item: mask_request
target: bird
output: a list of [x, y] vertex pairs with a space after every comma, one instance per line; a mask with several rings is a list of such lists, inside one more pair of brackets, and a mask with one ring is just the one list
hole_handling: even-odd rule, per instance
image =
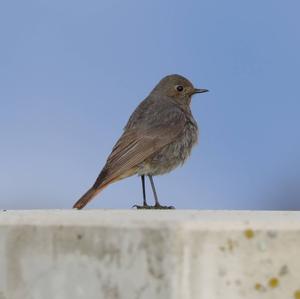
[[[169, 172], [179, 166], [183, 164], [190, 155], [193, 147], [198, 142], [198, 125], [192, 114], [190, 106], [192, 96], [199, 93], [203, 93], [209, 90], [201, 88], [195, 88], [191, 82], [183, 76], [176, 74], [164, 76], [145, 99], [139, 104], [130, 117], [125, 127], [121, 136], [114, 146], [102, 170], [91, 188], [74, 204], [73, 208], [77, 209], [81, 209], [85, 206], [101, 191], [109, 185], [122, 179], [135, 175], [141, 176], [143, 199], [143, 205], [133, 205], [138, 209], [174, 209], [174, 206], [164, 206], [160, 204], [154, 184], [153, 176], [161, 175]], [[155, 203], [153, 206], [149, 205], [146, 200], [145, 183], [145, 176], [148, 176], [153, 192]]]

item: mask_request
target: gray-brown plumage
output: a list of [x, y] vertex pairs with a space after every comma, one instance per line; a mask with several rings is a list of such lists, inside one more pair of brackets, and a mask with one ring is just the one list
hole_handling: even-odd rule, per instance
[[[152, 91], [146, 99], [140, 103], [131, 116], [127, 124], [121, 137], [117, 142], [107, 160], [105, 165], [93, 186], [75, 203], [74, 208], [81, 209], [97, 194], [108, 185], [121, 179], [137, 174], [141, 176], [143, 189], [143, 206], [134, 206], [138, 208], [173, 208], [161, 206], [158, 201], [154, 185], [152, 176], [166, 173], [183, 164], [190, 154], [192, 147], [196, 144], [198, 137], [198, 129], [197, 124], [192, 115], [190, 108], [191, 97], [197, 93], [207, 92], [207, 89], [198, 89], [194, 88], [191, 82], [182, 76], [178, 75], [170, 75], [163, 78]], [[152, 187], [155, 199], [155, 206], [148, 206], [146, 201], [144, 176], [148, 176]]]

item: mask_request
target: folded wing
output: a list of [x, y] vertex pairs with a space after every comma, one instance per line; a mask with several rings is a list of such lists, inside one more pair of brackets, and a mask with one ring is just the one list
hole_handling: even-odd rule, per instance
[[120, 138], [116, 144], [107, 160], [107, 162], [95, 183], [94, 187], [98, 188], [102, 185], [110, 182], [125, 174], [129, 171], [136, 167], [145, 160], [158, 151], [175, 140], [183, 131], [185, 123], [185, 115], [182, 113], [177, 113], [173, 115], [172, 120], [169, 124], [153, 126], [149, 128], [139, 128], [127, 129]]

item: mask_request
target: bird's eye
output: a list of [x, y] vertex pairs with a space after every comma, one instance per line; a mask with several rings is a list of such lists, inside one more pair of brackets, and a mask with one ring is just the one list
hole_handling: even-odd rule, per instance
[[176, 90], [180, 92], [183, 91], [184, 87], [183, 89], [183, 86], [179, 85], [177, 87], [176, 85]]

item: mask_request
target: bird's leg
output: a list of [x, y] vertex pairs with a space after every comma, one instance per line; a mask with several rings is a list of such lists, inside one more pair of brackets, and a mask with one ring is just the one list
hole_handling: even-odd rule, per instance
[[151, 207], [147, 204], [146, 199], [145, 183], [145, 176], [143, 175], [141, 175], [142, 186], [143, 196], [143, 206], [136, 205], [132, 206], [138, 209], [150, 209]]
[[143, 206], [147, 206], [146, 198], [145, 183], [145, 177], [143, 174], [141, 177], [142, 184], [143, 198]]
[[155, 209], [174, 209], [174, 207], [172, 206], [164, 206], [160, 205], [156, 191], [152, 175], [148, 175], [151, 185], [155, 201], [155, 205], [152, 207]]

